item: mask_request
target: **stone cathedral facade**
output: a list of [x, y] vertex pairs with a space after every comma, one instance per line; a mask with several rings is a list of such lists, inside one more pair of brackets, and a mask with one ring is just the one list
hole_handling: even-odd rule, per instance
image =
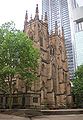
[[66, 107], [71, 105], [72, 101], [71, 92], [71, 85], [70, 85], [68, 69], [67, 62], [67, 58], [65, 49], [64, 38], [64, 32], [62, 27], [62, 31], [61, 33], [58, 29], [57, 22], [55, 22], [55, 32], [51, 32], [51, 35], [49, 35], [48, 30], [48, 23], [47, 16], [46, 12], [43, 20], [43, 18], [39, 19], [38, 6], [37, 4], [36, 9], [36, 11], [34, 19], [30, 18], [32, 19], [29, 21], [28, 20], [28, 16], [27, 12], [26, 12], [24, 24], [24, 31], [27, 35], [28, 36], [34, 41], [34, 46], [38, 48], [39, 49], [41, 54], [40, 57], [40, 62], [38, 72], [38, 80], [34, 82], [32, 86], [31, 91], [37, 92], [41, 94], [40, 97], [41, 97], [40, 102], [41, 106], [43, 107], [47, 105], [52, 108], [66, 108]]

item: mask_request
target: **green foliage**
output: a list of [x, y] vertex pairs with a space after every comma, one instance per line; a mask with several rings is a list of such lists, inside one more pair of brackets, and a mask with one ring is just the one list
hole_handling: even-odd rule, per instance
[[[2, 87], [1, 88], [2, 84], [0, 84], [0, 89], [6, 86], [8, 89], [9, 87], [9, 93], [13, 92], [12, 91], [12, 82], [13, 82], [12, 80], [14, 76], [18, 74], [19, 76], [20, 74], [21, 79], [25, 81], [26, 84], [32, 83], [32, 82], [36, 77], [36, 72], [38, 65], [39, 53], [38, 49], [34, 48], [33, 45], [33, 41], [28, 38], [25, 33], [21, 32], [21, 31], [16, 29], [15, 26], [16, 25], [12, 22], [10, 22], [3, 24], [0, 28], [0, 82], [4, 84], [4, 86]], [[9, 82], [6, 84], [5, 80]]]
[[75, 79], [71, 82], [73, 82], [73, 93], [75, 97], [75, 101], [78, 107], [79, 107], [83, 106], [83, 65], [80, 65], [77, 69], [77, 71], [75, 73]]
[[75, 79], [73, 81], [73, 86], [74, 84], [73, 90], [74, 94], [79, 94], [83, 93], [83, 65], [80, 65], [77, 69], [77, 71], [75, 73]]

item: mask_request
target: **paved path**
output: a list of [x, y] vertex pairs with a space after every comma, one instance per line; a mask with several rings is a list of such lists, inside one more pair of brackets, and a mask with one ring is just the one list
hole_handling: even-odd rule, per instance
[[73, 115], [75, 114], [71, 115], [52, 115], [39, 117], [34, 118], [31, 120], [83, 120], [83, 114]]
[[[78, 115], [72, 114], [74, 115], [53, 115], [43, 116], [32, 118], [31, 120], [83, 120], [83, 114], [76, 114]], [[10, 115], [0, 114], [0, 120], [30, 120], [29, 118], [20, 117], [12, 115]]]
[[31, 120], [28, 118], [26, 118], [13, 115], [1, 114], [0, 115], [0, 120]]

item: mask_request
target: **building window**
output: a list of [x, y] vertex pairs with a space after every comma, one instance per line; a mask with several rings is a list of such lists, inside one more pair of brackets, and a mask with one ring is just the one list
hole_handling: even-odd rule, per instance
[[43, 46], [43, 38], [41, 36], [40, 41], [40, 46], [44, 47]]
[[50, 50], [50, 55], [53, 55], [53, 57], [55, 53], [55, 49], [51, 47]]
[[28, 34], [30, 39], [33, 40], [33, 35], [32, 31], [29, 31]]
[[18, 97], [13, 97], [13, 103], [18, 103]]
[[43, 63], [41, 66], [41, 71], [44, 71], [45, 67], [45, 65]]
[[55, 51], [53, 47], [53, 57], [55, 52]]
[[6, 97], [6, 105], [8, 102], [8, 97]]
[[55, 78], [56, 76], [56, 69], [54, 63], [52, 66], [52, 77]]
[[0, 103], [3, 103], [3, 97], [0, 98]]
[[30, 39], [33, 40], [33, 36], [34, 35], [30, 36]]
[[65, 72], [65, 81], [67, 81], [67, 74]]
[[52, 55], [52, 48], [50, 48], [50, 55]]
[[38, 103], [38, 97], [33, 97], [33, 101], [34, 103]]

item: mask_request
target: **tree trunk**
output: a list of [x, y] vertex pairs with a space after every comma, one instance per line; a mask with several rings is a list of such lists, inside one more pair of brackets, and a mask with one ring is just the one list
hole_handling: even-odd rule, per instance
[[9, 84], [9, 91], [10, 89], [9, 94], [9, 109], [12, 109], [12, 77], [10, 77]]
[[25, 94], [27, 94], [27, 85], [25, 85]]

